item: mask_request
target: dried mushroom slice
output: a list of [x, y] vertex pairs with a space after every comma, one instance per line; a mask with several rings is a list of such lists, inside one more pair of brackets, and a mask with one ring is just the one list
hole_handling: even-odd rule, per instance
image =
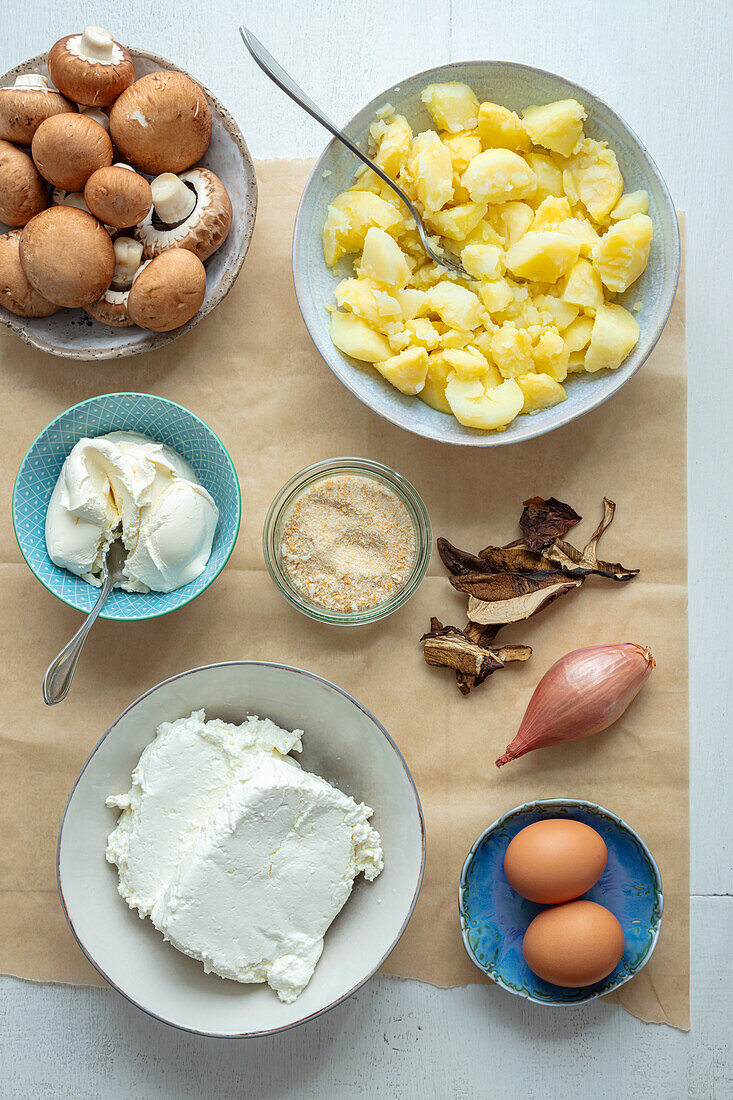
[[485, 569], [485, 563], [478, 557], [454, 546], [446, 538], [437, 538], [437, 544], [438, 552], [445, 567], [452, 576], [459, 576], [466, 573], [480, 572]]
[[632, 579], [639, 573], [639, 569], [629, 569], [618, 563], [605, 562], [597, 557], [597, 545], [601, 537], [614, 519], [616, 504], [604, 496], [603, 501], [604, 514], [601, 521], [587, 544], [581, 551], [570, 544], [558, 539], [553, 545], [544, 552], [546, 557], [558, 566], [568, 576], [586, 576], [592, 574], [623, 582]]
[[[474, 595], [467, 587], [469, 597], [467, 614], [471, 621], [482, 625], [495, 624], [503, 625], [524, 620], [543, 610], [558, 598], [583, 584], [585, 577], [571, 578], [558, 572], [547, 576], [542, 582], [532, 580], [523, 591], [518, 591], [515, 595], [495, 596], [490, 599], [482, 598], [481, 592], [489, 596], [490, 588], [477, 584]], [[516, 574], [503, 574], [516, 580], [527, 581], [527, 576]]]
[[564, 535], [583, 518], [569, 506], [553, 497], [547, 498], [535, 497], [524, 501], [524, 510], [519, 521], [526, 546], [532, 551], [539, 552]]
[[430, 632], [424, 635], [421, 640], [425, 660], [430, 666], [454, 668], [459, 689], [466, 696], [473, 687], [479, 686], [490, 675], [510, 662], [528, 660], [531, 655], [531, 647], [515, 645], [487, 649], [471, 640], [467, 633], [452, 626], [444, 626], [437, 618], [432, 617]]

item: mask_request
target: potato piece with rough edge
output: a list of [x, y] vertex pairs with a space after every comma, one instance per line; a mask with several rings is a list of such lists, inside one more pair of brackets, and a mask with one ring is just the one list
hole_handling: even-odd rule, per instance
[[649, 196], [645, 189], [623, 194], [610, 214], [611, 220], [620, 220], [632, 217], [638, 213], [647, 214], [649, 206]]
[[417, 135], [412, 142], [405, 168], [413, 184], [415, 194], [427, 213], [439, 210], [453, 198], [453, 171], [450, 153], [435, 131], [430, 130]]
[[572, 357], [573, 353], [582, 351], [586, 348], [590, 341], [594, 324], [593, 317], [586, 315], [579, 315], [563, 332], [563, 339], [568, 347]]
[[550, 315], [552, 324], [561, 332], [569, 326], [578, 315], [579, 307], [552, 295], [546, 294], [535, 294], [533, 300], [537, 309]]
[[644, 272], [648, 262], [653, 233], [653, 223], [646, 214], [638, 213], [629, 218], [617, 222], [601, 237], [592, 254], [593, 265], [606, 287], [613, 293], [622, 293]]
[[562, 382], [568, 374], [569, 349], [560, 335], [551, 329], [546, 329], [540, 336], [532, 351], [533, 358], [536, 372], [549, 375], [558, 383]]
[[504, 427], [518, 415], [524, 405], [524, 396], [515, 379], [508, 379], [496, 387], [488, 386], [480, 379], [476, 378], [463, 381], [453, 372], [449, 376], [445, 389], [445, 397], [453, 414], [459, 422], [467, 426], [485, 430], [494, 430]]
[[454, 241], [463, 241], [476, 227], [483, 218], [487, 208], [485, 204], [477, 204], [473, 202], [462, 203], [434, 213], [426, 214], [425, 220], [429, 227], [441, 236]]
[[420, 393], [424, 386], [428, 367], [428, 352], [422, 347], [410, 347], [399, 354], [384, 360], [374, 362], [374, 366], [383, 377], [401, 392], [410, 396], [414, 396]]
[[385, 126], [379, 138], [377, 151], [373, 159], [377, 165], [391, 178], [395, 180], [406, 163], [413, 137], [412, 130], [409, 123], [403, 115], [397, 115]]
[[425, 105], [439, 128], [451, 132], [475, 129], [478, 123], [479, 102], [474, 92], [467, 84], [457, 82], [429, 84], [421, 93], [421, 100]]
[[[477, 132], [460, 131], [456, 133], [444, 132], [440, 134], [441, 139], [450, 152], [454, 173], [460, 177], [465, 171], [472, 158], [481, 153], [481, 142]], [[457, 201], [454, 195], [454, 200]]]
[[479, 297], [491, 316], [501, 313], [508, 307], [513, 300], [512, 288], [505, 278], [502, 279], [484, 284], [479, 288]]
[[618, 368], [636, 344], [639, 337], [639, 326], [631, 314], [621, 306], [616, 304], [605, 304], [598, 308], [596, 315], [589, 347], [585, 355], [585, 370], [592, 373], [604, 368], [611, 369]]
[[409, 287], [402, 290], [398, 290], [394, 295], [400, 305], [404, 319], [407, 322], [418, 316], [425, 307], [426, 309], [425, 292]]
[[581, 351], [571, 352], [568, 365], [568, 375], [586, 372], [585, 371], [585, 350], [579, 350]]
[[478, 129], [481, 140], [486, 148], [504, 148], [517, 152], [524, 152], [530, 150], [530, 141], [524, 126], [518, 115], [504, 106], [487, 101], [481, 104], [478, 113]]
[[430, 407], [439, 412], [451, 414], [451, 409], [445, 396], [445, 389], [448, 377], [454, 371], [445, 359], [445, 351], [441, 349], [429, 353], [429, 359], [427, 373], [424, 386], [418, 396]]
[[516, 153], [510, 150], [500, 148], [486, 150], [473, 158], [462, 177], [461, 182], [468, 190], [474, 202], [500, 203], [515, 199], [522, 199], [531, 195], [536, 191], [537, 179], [535, 174], [524, 159]]
[[598, 234], [586, 217], [573, 215], [568, 198], [562, 197], [548, 196], [537, 208], [532, 225], [532, 229], [537, 231], [554, 230], [576, 238], [580, 242], [582, 254], [589, 255], [600, 239]]
[[504, 272], [503, 255], [503, 250], [494, 245], [488, 244], [475, 244], [465, 246], [461, 252], [461, 261], [468, 274], [479, 280], [495, 280], [502, 277]]
[[367, 232], [359, 265], [359, 271], [361, 275], [390, 288], [403, 289], [410, 280], [411, 271], [405, 257], [396, 241], [381, 228], [373, 226]]
[[537, 189], [532, 198], [533, 205], [537, 206], [549, 197], [562, 197], [564, 194], [562, 182], [562, 172], [549, 155], [536, 152], [525, 153], [525, 159], [534, 172], [537, 178]]
[[377, 226], [394, 235], [405, 229], [405, 219], [394, 206], [370, 191], [352, 191], [339, 194], [329, 207], [323, 233], [323, 245], [324, 257], [328, 266], [332, 266], [344, 255], [362, 250], [368, 229]]
[[511, 322], [505, 322], [493, 336], [491, 342], [491, 355], [502, 376], [506, 378], [516, 377], [534, 369], [534, 361], [532, 353], [532, 340], [525, 328], [519, 328]]
[[577, 260], [580, 248], [579, 242], [574, 238], [555, 231], [529, 231], [507, 251], [505, 260], [507, 269], [517, 277], [551, 283], [556, 282]]
[[343, 279], [336, 287], [334, 293], [339, 307], [344, 308], [360, 317], [378, 329], [387, 324], [403, 321], [402, 311], [398, 301], [377, 285], [365, 278]]
[[[594, 221], [602, 222], [616, 205], [623, 191], [623, 181], [614, 152], [603, 143], [585, 138], [578, 153], [569, 163], [563, 177], [565, 191], [571, 203], [581, 201]], [[565, 175], [569, 174], [569, 180], [566, 185]]]
[[599, 308], [604, 302], [604, 296], [602, 283], [598, 273], [587, 259], [580, 257], [573, 266], [562, 286], [561, 293], [562, 300], [584, 309], [593, 311]]
[[440, 346], [444, 349], [463, 349], [474, 340], [473, 331], [465, 331], [457, 329], [449, 328], [439, 336], [439, 340]]
[[530, 414], [555, 405], [566, 399], [566, 393], [562, 385], [545, 373], [529, 373], [517, 379], [518, 384], [524, 397], [522, 412]]
[[346, 355], [359, 360], [370, 362], [382, 361], [391, 357], [392, 350], [386, 337], [366, 323], [363, 319], [352, 313], [334, 312], [331, 316], [330, 336], [335, 346]]
[[409, 345], [423, 347], [428, 351], [435, 349], [440, 344], [440, 336], [437, 330], [433, 324], [428, 318], [420, 317], [407, 322], [405, 326], [405, 330], [409, 337]]
[[506, 249], [521, 239], [531, 226], [533, 221], [533, 210], [527, 203], [519, 201], [510, 201], [510, 202], [494, 205], [489, 208], [487, 218], [499, 236]]
[[[473, 231], [466, 236], [463, 243], [464, 247], [470, 244], [492, 244], [497, 246], [503, 250], [505, 246], [505, 240], [488, 221], [484, 217], [478, 224]], [[495, 207], [491, 210], [501, 209], [501, 207]]]
[[502, 376], [494, 364], [489, 362], [483, 354], [476, 348], [470, 345], [460, 349], [446, 349], [444, 355], [445, 361], [454, 371], [461, 380], [480, 378], [484, 380], [487, 385], [498, 386], [502, 381]]
[[524, 126], [533, 143], [565, 157], [572, 155], [583, 140], [583, 122], [587, 115], [582, 105], [572, 98], [538, 106], [532, 106], [525, 109], [522, 114]]
[[476, 294], [450, 281], [444, 281], [430, 288], [426, 293], [426, 304], [429, 312], [437, 313], [443, 322], [451, 327], [465, 331], [474, 330], [481, 322], [481, 304]]

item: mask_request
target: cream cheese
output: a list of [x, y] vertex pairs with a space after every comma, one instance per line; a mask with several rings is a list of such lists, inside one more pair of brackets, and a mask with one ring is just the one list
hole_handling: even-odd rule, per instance
[[203, 963], [205, 970], [239, 982], [267, 982], [285, 1003], [294, 1001], [310, 979], [321, 954], [326, 931], [347, 900], [359, 872], [372, 881], [384, 867], [379, 834], [369, 825], [372, 809], [351, 799], [319, 776], [305, 771], [287, 752], [300, 749], [300, 731], [286, 732], [270, 721], [252, 717], [240, 726], [206, 720], [202, 710], [187, 718], [161, 725], [155, 740], [144, 751], [133, 774], [130, 792], [106, 800], [124, 811], [108, 842], [107, 859], [118, 866], [120, 894], [143, 916], [150, 915], [154, 925], [174, 947]]

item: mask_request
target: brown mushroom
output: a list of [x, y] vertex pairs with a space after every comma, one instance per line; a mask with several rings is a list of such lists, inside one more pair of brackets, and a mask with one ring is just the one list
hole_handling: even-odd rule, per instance
[[191, 319], [203, 303], [206, 290], [206, 274], [202, 263], [193, 253], [185, 249], [175, 248], [164, 252], [141, 266], [132, 284], [128, 297], [128, 315], [134, 323], [147, 330], [158, 332], [166, 332], [181, 326]]
[[118, 164], [99, 169], [92, 174], [87, 181], [84, 190], [84, 199], [91, 213], [101, 221], [120, 229], [135, 226], [143, 220], [151, 209], [152, 201], [151, 187], [147, 179], [125, 165]]
[[75, 112], [77, 107], [49, 85], [47, 78], [39, 74], [26, 74], [16, 78], [14, 86], [0, 89], [0, 138], [20, 145], [29, 145], [37, 128], [44, 120], [57, 114]]
[[181, 172], [189, 168], [202, 157], [210, 143], [212, 126], [211, 113], [205, 96], [198, 84], [185, 74], [172, 71], [158, 71], [142, 77], [123, 92], [113, 105], [110, 112], [110, 133], [123, 158], [139, 171], [154, 175], [166, 172]]
[[[52, 205], [70, 206], [91, 214], [90, 210], [86, 203], [83, 192], [71, 192], [56, 188], [52, 192]], [[104, 227], [114, 241], [120, 231], [115, 227], [105, 223]]]
[[171, 173], [164, 173], [153, 180], [151, 184], [153, 207], [134, 231], [134, 237], [143, 243], [145, 259], [149, 259], [168, 249], [177, 247], [187, 249], [204, 261], [220, 247], [228, 235], [232, 220], [232, 206], [227, 191], [219, 178], [208, 169], [194, 168], [179, 177]]
[[28, 318], [46, 317], [58, 312], [61, 307], [46, 300], [30, 285], [20, 262], [19, 251], [21, 231], [15, 230], [0, 236], [0, 305], [15, 315]]
[[103, 226], [90, 214], [70, 206], [54, 206], [37, 215], [24, 227], [20, 244], [20, 260], [29, 282], [45, 298], [62, 306], [79, 307], [98, 300], [111, 283], [114, 274], [115, 256], [112, 241]]
[[9, 142], [0, 139], [0, 222], [16, 227], [25, 225], [30, 219], [49, 205], [48, 191], [31, 158], [24, 152]]
[[97, 122], [81, 114], [61, 114], [45, 120], [38, 128], [33, 138], [31, 148], [33, 159], [42, 176], [55, 187], [68, 191], [81, 191], [90, 175], [99, 168], [112, 165], [113, 151], [109, 135]]
[[98, 301], [84, 307], [87, 314], [96, 320], [114, 327], [125, 327], [134, 324], [128, 314], [127, 306], [129, 290], [142, 260], [142, 244], [128, 237], [118, 237], [114, 244], [115, 260], [115, 270], [110, 286]]
[[75, 103], [98, 107], [110, 105], [134, 80], [135, 73], [133, 61], [128, 51], [113, 39], [109, 32], [96, 26], [87, 26], [81, 34], [68, 35], [55, 43], [48, 55], [48, 69], [52, 80], [61, 92]]

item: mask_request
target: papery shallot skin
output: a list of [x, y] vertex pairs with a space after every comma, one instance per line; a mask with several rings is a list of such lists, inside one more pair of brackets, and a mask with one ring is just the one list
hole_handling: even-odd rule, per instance
[[577, 650], [565, 655], [548, 670], [535, 689], [516, 736], [495, 764], [499, 767], [535, 749], [586, 738], [609, 727], [621, 716], [641, 689], [656, 665], [649, 649], [635, 643], [625, 642]]

